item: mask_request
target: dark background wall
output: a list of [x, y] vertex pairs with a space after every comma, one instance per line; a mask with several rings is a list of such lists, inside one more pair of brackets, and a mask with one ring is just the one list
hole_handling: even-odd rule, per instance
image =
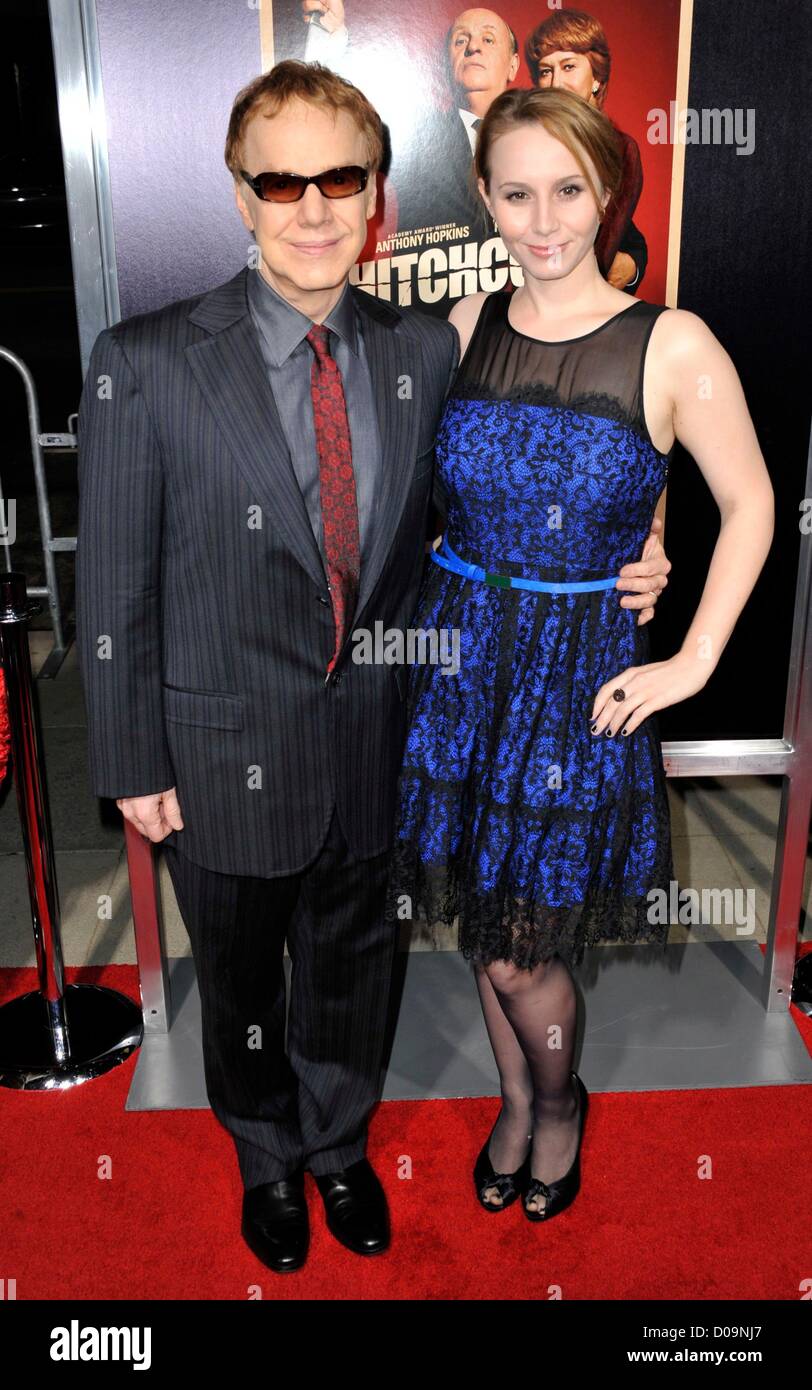
[[[812, 7], [801, 0], [776, 0], [767, 7], [754, 0], [694, 0], [689, 107], [755, 109], [755, 151], [746, 157], [725, 146], [687, 146], [678, 305], [701, 316], [730, 354], [739, 374], [776, 495], [776, 536], [766, 567], [708, 685], [696, 697], [660, 713], [661, 734], [666, 739], [779, 736], [782, 730], [795, 582], [800, 544], [799, 507], [804, 491], [810, 428], [810, 108], [808, 68], [812, 42]], [[697, 466], [678, 448], [673, 459], [666, 524], [667, 551], [674, 567], [651, 628], [654, 659], [665, 659], [687, 630], [700, 597], [718, 528], [718, 513]]]
[[[77, 408], [82, 383], [71, 253], [47, 0], [0, 0], [0, 343], [23, 360], [33, 375], [39, 403], [42, 430], [67, 432], [68, 418]], [[5, 496], [16, 501], [17, 540], [13, 552], [13, 565], [25, 573], [29, 587], [45, 584], [35, 493], [25, 392], [19, 373], [0, 361], [0, 478]], [[48, 477], [54, 535], [76, 535], [77, 489], [75, 452], [49, 455]], [[74, 557], [68, 552], [55, 555], [55, 565], [63, 612], [70, 614], [73, 605]], [[51, 628], [46, 602], [41, 613], [30, 620], [33, 628]]]

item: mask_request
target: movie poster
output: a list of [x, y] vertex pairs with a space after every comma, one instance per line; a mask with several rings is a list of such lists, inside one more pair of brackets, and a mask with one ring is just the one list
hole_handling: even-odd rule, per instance
[[519, 0], [489, 8], [460, 9], [454, 0], [416, 0], [381, 7], [380, 0], [262, 0], [263, 70], [288, 56], [323, 62], [361, 88], [382, 116], [391, 147], [379, 181], [377, 210], [353, 281], [381, 298], [444, 316], [457, 299], [477, 291], [492, 292], [522, 283], [522, 271], [501, 240], [477, 190], [472, 161], [477, 129], [491, 102], [506, 88], [562, 86], [593, 102], [616, 125], [623, 146], [623, 184], [611, 217], [600, 227], [595, 249], [601, 271], [614, 286], [654, 302], [676, 302], [676, 262], [683, 145], [673, 139], [673, 104], [677, 99], [680, 0], [602, 0], [584, 11]]

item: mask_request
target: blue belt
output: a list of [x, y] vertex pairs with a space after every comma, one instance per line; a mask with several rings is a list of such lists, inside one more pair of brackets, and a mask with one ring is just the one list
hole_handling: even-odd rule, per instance
[[493, 587], [520, 589], [553, 593], [563, 593], [602, 590], [607, 590], [616, 586], [618, 576], [600, 580], [569, 582], [550, 582], [503, 575], [489, 572], [478, 566], [466, 562], [456, 555], [448, 543], [447, 539], [443, 537], [442, 554], [432, 548], [430, 555], [435, 564], [467, 578], [481, 581]]

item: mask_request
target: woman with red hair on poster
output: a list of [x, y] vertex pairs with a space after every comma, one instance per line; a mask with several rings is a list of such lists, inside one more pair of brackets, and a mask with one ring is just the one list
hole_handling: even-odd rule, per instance
[[[587, 13], [575, 10], [560, 10], [539, 24], [526, 40], [525, 58], [535, 87], [544, 90], [560, 88], [573, 92], [603, 112], [610, 77], [611, 59], [605, 31], [599, 21]], [[639, 148], [633, 137], [613, 124], [622, 145], [622, 176], [620, 186], [601, 225], [595, 248], [599, 268], [610, 284], [620, 289], [637, 290], [641, 284], [647, 264], [647, 248], [645, 239], [632, 220], [643, 187], [643, 174]]]

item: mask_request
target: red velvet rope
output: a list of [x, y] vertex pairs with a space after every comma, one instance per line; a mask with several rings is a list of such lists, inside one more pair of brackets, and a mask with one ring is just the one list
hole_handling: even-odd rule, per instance
[[5, 778], [10, 749], [10, 725], [8, 717], [6, 685], [2, 666], [0, 666], [0, 785]]

